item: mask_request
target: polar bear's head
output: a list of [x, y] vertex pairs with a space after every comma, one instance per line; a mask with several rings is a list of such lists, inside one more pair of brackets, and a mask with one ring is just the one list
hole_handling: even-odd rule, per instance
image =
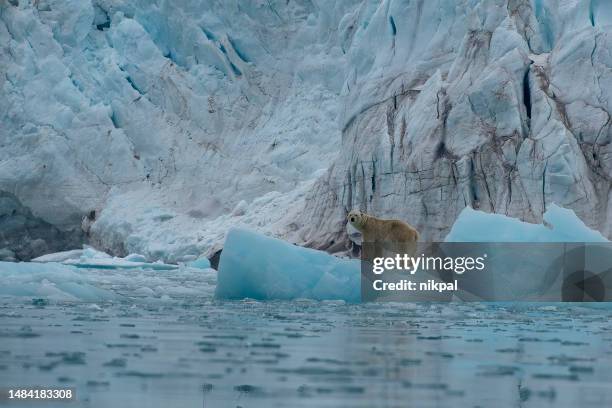
[[364, 224], [365, 218], [365, 214], [358, 210], [351, 210], [347, 216], [347, 218], [348, 222], [356, 229], [361, 231], [362, 228]]

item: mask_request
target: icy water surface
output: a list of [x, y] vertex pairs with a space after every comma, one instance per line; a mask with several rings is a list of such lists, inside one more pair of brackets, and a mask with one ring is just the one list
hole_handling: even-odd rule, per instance
[[[76, 388], [76, 401], [64, 405], [72, 407], [431, 407], [481, 406], [552, 407], [599, 407], [612, 405], [612, 312], [571, 305], [546, 306], [462, 304], [378, 304], [352, 305], [339, 302], [296, 301], [292, 302], [220, 301], [213, 299], [214, 273], [203, 271], [83, 271], [89, 283], [117, 295], [117, 300], [91, 303], [3, 297], [0, 303], [0, 385], [5, 386], [55, 386]], [[30, 406], [60, 406], [36, 403]]]

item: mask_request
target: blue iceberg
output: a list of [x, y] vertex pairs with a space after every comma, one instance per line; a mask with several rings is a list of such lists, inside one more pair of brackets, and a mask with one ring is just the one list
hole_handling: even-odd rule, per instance
[[207, 269], [211, 268], [211, 264], [208, 258], [204, 257], [200, 257], [202, 258], [199, 258], [194, 261], [187, 263], [187, 267], [188, 266], [199, 269]]
[[[610, 287], [611, 282], [606, 271], [609, 266], [609, 259], [607, 255], [610, 251], [609, 241], [598, 232], [588, 228], [572, 210], [552, 204], [543, 216], [543, 224], [532, 224], [499, 214], [492, 214], [474, 210], [468, 207], [462, 211], [445, 240], [447, 242], [467, 242], [478, 243], [473, 247], [480, 250], [481, 254], [488, 254], [487, 264], [493, 275], [482, 275], [482, 280], [470, 282], [472, 288], [480, 286], [488, 296], [506, 300], [560, 301], [571, 282], [573, 272], [585, 270], [595, 273], [605, 287]], [[583, 277], [571, 285], [584, 285]], [[462, 299], [473, 298], [474, 291]]]
[[223, 299], [238, 299], [249, 298], [261, 300], [288, 300], [302, 298], [321, 300], [343, 300], [349, 302], [359, 302], [361, 298], [360, 285], [360, 261], [343, 259], [333, 256], [321, 251], [296, 246], [284, 241], [242, 229], [232, 229], [227, 235], [219, 266], [216, 297]]
[[532, 224], [500, 214], [486, 213], [467, 207], [460, 213], [445, 241], [450, 242], [521, 242], [529, 243], [536, 242], [608, 242], [602, 234], [587, 227], [576, 215], [572, 210], [563, 208], [553, 204], [548, 209], [543, 216], [544, 224]]

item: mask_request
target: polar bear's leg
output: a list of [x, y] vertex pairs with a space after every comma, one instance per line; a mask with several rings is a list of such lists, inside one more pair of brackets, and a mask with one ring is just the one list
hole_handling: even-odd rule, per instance
[[362, 259], [372, 262], [374, 258], [380, 257], [384, 257], [384, 249], [382, 243], [376, 241], [372, 242], [365, 242], [364, 240], [362, 248]]
[[377, 257], [383, 257], [384, 255], [384, 248], [382, 243], [377, 241], [374, 246], [375, 247], [375, 251], [374, 256]]
[[362, 260], [372, 262], [375, 257], [376, 250], [375, 249], [375, 243], [373, 242], [367, 242], [363, 241], [362, 244]]

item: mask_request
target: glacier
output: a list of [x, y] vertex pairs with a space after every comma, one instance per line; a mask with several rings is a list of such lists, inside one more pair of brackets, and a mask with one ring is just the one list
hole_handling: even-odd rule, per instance
[[288, 1], [132, 0], [9, 0], [0, 4], [0, 228], [10, 233], [0, 238], [0, 258], [24, 261], [46, 253], [78, 248], [85, 242], [118, 257], [141, 253], [147, 262], [186, 263], [218, 253], [231, 227], [247, 228], [305, 246], [341, 254], [351, 245], [344, 224], [345, 212], [355, 207], [385, 218], [403, 218], [418, 228], [424, 240], [443, 240], [466, 206], [539, 224], [553, 203], [573, 210], [586, 225], [612, 238], [611, 55], [612, 2], [561, 0], [396, 0]]

